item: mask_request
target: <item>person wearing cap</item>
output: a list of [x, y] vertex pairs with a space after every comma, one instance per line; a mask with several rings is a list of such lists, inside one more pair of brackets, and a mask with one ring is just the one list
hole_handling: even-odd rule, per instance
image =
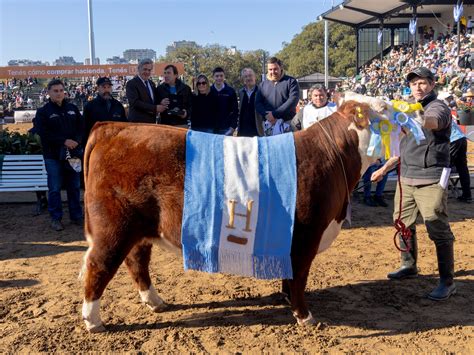
[[112, 83], [110, 79], [106, 77], [101, 77], [96, 81], [98, 93], [96, 97], [85, 105], [83, 113], [84, 117], [85, 127], [84, 142], [87, 142], [91, 130], [95, 123], [101, 121], [106, 121], [127, 122], [127, 119], [123, 105], [112, 96]]
[[[399, 214], [400, 195], [402, 191], [401, 212], [400, 217], [405, 226], [411, 230], [412, 236], [405, 243], [400, 236], [401, 255], [401, 267], [397, 270], [388, 274], [388, 278], [392, 280], [399, 280], [418, 276], [417, 259], [417, 239], [415, 226], [417, 215], [421, 213], [428, 232], [429, 238], [435, 243], [440, 278], [438, 286], [428, 295], [429, 299], [439, 301], [447, 299], [457, 291], [454, 281], [454, 260], [453, 247], [454, 237], [448, 221], [447, 206], [447, 185], [449, 178], [450, 154], [449, 150], [451, 129], [451, 115], [449, 107], [442, 101], [438, 99], [434, 91], [435, 83], [433, 72], [424, 67], [420, 67], [408, 73], [407, 78], [413, 96], [423, 107], [423, 112], [417, 111], [417, 121], [421, 126], [425, 139], [418, 144], [411, 133], [406, 134], [400, 142], [401, 186], [401, 192], [397, 184], [394, 205], [394, 219], [398, 219]], [[398, 159], [390, 159], [382, 168], [372, 174], [372, 181], [379, 181], [396, 163]]]

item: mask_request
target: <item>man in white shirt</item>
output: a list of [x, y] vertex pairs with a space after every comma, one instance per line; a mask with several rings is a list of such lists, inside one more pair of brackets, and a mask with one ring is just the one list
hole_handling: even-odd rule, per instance
[[309, 91], [309, 95], [311, 102], [301, 109], [292, 120], [291, 124], [293, 131], [306, 129], [315, 123], [329, 116], [337, 110], [336, 104], [328, 101], [328, 94], [326, 88], [321, 84], [314, 84]]

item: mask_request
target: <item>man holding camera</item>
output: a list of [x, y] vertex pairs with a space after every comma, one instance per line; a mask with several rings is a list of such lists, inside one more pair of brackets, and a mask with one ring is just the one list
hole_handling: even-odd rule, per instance
[[167, 65], [164, 70], [164, 82], [156, 88], [157, 101], [160, 102], [167, 102], [168, 108], [160, 114], [160, 119], [159, 123], [169, 125], [188, 128], [188, 117], [190, 117], [191, 103], [192, 94], [190, 87], [178, 79], [178, 69], [173, 65]]

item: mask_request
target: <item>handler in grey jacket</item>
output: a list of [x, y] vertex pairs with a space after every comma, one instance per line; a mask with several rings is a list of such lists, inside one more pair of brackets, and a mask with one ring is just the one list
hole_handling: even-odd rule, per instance
[[[434, 75], [428, 68], [420, 67], [409, 73], [407, 77], [413, 96], [423, 107], [424, 113], [419, 119], [425, 138], [418, 145], [413, 134], [407, 134], [401, 141], [400, 145], [402, 202], [401, 203], [401, 220], [412, 232], [412, 237], [405, 243], [400, 239], [401, 248], [406, 250], [401, 253], [401, 268], [388, 274], [388, 278], [398, 280], [417, 276], [417, 241], [415, 228], [417, 215], [421, 213], [428, 232], [429, 238], [435, 243], [440, 278], [439, 285], [428, 295], [429, 299], [437, 301], [444, 300], [456, 293], [456, 287], [454, 281], [454, 260], [453, 247], [454, 237], [449, 224], [447, 206], [447, 185], [449, 177], [450, 156], [449, 151], [451, 124], [450, 108], [438, 98], [433, 90], [435, 86]], [[383, 168], [373, 173], [372, 180], [378, 181], [399, 159], [390, 159]], [[399, 213], [400, 195], [399, 187], [397, 186], [394, 204], [394, 219], [398, 218]]]
[[273, 124], [279, 119], [290, 122], [296, 113], [296, 109], [299, 99], [299, 86], [296, 79], [283, 73], [283, 63], [277, 57], [270, 57], [267, 62], [267, 79], [259, 84], [259, 89], [256, 96], [256, 100], [255, 104], [257, 113]]

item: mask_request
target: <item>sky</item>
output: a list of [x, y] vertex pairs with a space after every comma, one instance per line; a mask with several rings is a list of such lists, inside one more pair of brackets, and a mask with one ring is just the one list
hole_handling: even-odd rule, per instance
[[[316, 21], [318, 16], [329, 9], [332, 3], [339, 4], [339, 0], [142, 0], [92, 0], [96, 55], [104, 64], [107, 57], [122, 56], [125, 49], [151, 48], [157, 52], [157, 57], [165, 54], [166, 46], [174, 41], [185, 40], [194, 41], [200, 45], [217, 43], [228, 47], [236, 45], [238, 50], [252, 50], [263, 49], [273, 54], [281, 50], [283, 42], [290, 42], [308, 23]], [[0, 66], [6, 66], [10, 59], [28, 59], [52, 62], [61, 56], [73, 56], [76, 61], [82, 62], [89, 57], [89, 46], [87, 0], [0, 0]]]

